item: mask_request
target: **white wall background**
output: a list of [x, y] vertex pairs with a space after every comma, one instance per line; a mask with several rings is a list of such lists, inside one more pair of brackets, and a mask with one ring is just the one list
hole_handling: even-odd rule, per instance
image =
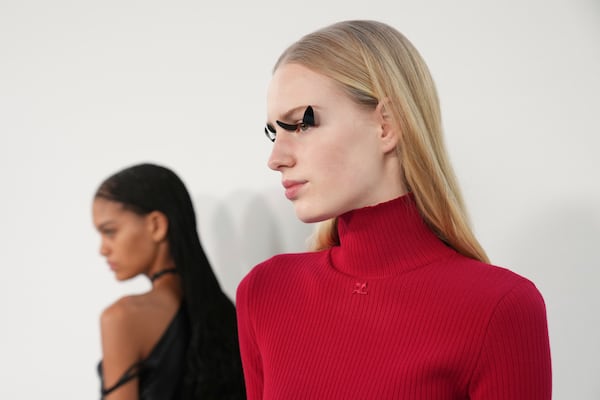
[[0, 399], [78, 399], [99, 397], [95, 365], [100, 357], [98, 318], [102, 308], [123, 294], [147, 289], [143, 279], [117, 284], [98, 253], [98, 239], [91, 222], [90, 201], [97, 183], [117, 169], [142, 161], [163, 163], [179, 173], [194, 196], [203, 243], [227, 293], [233, 297], [238, 282], [251, 266], [277, 252], [302, 250], [310, 228], [296, 221], [292, 209], [283, 198], [278, 175], [265, 167], [271, 144], [264, 138], [265, 92], [272, 65], [280, 52], [300, 35], [341, 19], [378, 19], [396, 26], [414, 42], [430, 66], [440, 92], [448, 147], [467, 199], [476, 232], [495, 263], [506, 266], [536, 281], [547, 302], [553, 359], [555, 399], [600, 399], [600, 299], [599, 293], [600, 191], [600, 4], [597, 0], [426, 1], [396, 0], [287, 2], [275, 0], [205, 2], [0, 0], [0, 330]]

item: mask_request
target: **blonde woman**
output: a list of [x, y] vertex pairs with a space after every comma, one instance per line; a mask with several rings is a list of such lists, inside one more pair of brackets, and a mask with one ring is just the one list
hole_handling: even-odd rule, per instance
[[506, 269], [492, 265], [470, 229], [462, 199], [443, 144], [439, 105], [435, 87], [426, 65], [413, 45], [393, 27], [374, 21], [344, 21], [308, 34], [289, 47], [277, 61], [268, 91], [266, 135], [274, 142], [268, 166], [281, 174], [285, 195], [293, 204], [298, 218], [305, 222], [322, 222], [311, 252], [278, 255], [254, 267], [237, 288], [237, 308], [239, 335], [248, 399], [476, 399], [545, 400], [551, 398], [551, 364], [544, 300], [532, 282]]

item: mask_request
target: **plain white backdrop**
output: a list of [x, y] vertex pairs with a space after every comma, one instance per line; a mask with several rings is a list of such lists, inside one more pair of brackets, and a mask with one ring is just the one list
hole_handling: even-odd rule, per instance
[[278, 175], [265, 167], [271, 145], [264, 136], [265, 94], [273, 63], [286, 46], [313, 29], [344, 19], [377, 19], [395, 26], [413, 42], [428, 63], [439, 89], [448, 148], [466, 198], [475, 231], [495, 264], [505, 266], [533, 280], [546, 298], [553, 360], [555, 399], [600, 400], [600, 270], [600, 159], [600, 4], [597, 0], [423, 1], [397, 0], [288, 2], [277, 0], [205, 2], [0, 0], [0, 398], [5, 399], [83, 399], [99, 397], [95, 367], [101, 355], [97, 320], [102, 309], [123, 294], [147, 290], [146, 280], [117, 283], [98, 252], [99, 241], [91, 222], [91, 198], [98, 183], [108, 175], [135, 162], [150, 161], [170, 166], [183, 178], [194, 198], [202, 241], [226, 292], [233, 298], [237, 283], [254, 264], [276, 253], [302, 250], [312, 227], [300, 224], [283, 196]]

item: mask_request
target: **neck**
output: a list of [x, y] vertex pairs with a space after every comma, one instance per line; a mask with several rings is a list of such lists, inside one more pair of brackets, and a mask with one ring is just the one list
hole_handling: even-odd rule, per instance
[[341, 245], [331, 248], [331, 260], [334, 268], [351, 276], [367, 278], [381, 278], [401, 274], [428, 264], [436, 259], [447, 256], [454, 251], [446, 246], [429, 228], [423, 220], [417, 208], [412, 193], [374, 206], [357, 209], [341, 215], [338, 219], [338, 232]]

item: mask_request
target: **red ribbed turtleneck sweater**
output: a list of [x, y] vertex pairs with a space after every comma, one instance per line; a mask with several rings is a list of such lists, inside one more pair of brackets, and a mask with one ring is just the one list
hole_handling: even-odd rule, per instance
[[337, 222], [341, 245], [319, 252], [278, 255], [256, 266], [238, 286], [237, 303], [240, 345], [249, 400], [340, 399], [426, 399], [547, 400], [551, 398], [551, 369], [545, 305], [539, 292], [530, 281], [506, 269], [485, 264], [458, 254], [438, 239], [422, 221], [411, 194], [385, 203], [352, 211], [341, 216]]

